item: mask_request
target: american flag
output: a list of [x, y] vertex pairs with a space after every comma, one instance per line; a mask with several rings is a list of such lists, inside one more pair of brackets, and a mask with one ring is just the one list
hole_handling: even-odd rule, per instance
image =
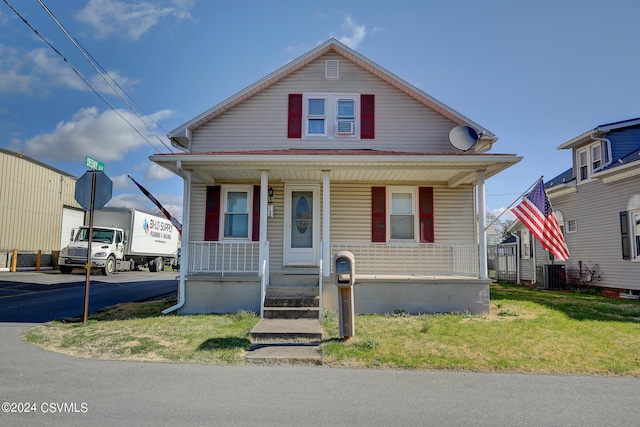
[[558, 259], [564, 261], [568, 259], [570, 255], [563, 235], [544, 188], [543, 180], [541, 178], [534, 186], [530, 193], [524, 197], [522, 202], [511, 210], [514, 214], [531, 232], [541, 244], [543, 248], [549, 251]]
[[127, 175], [150, 200], [158, 207], [168, 220], [170, 220], [173, 226], [175, 226], [181, 236], [182, 234], [182, 227], [181, 223], [166, 210], [154, 196], [150, 194], [148, 190], [147, 190], [142, 186], [133, 178], [129, 175]]

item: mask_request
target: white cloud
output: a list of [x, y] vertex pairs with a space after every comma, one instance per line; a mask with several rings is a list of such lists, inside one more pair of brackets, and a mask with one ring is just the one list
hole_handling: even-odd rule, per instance
[[[146, 196], [141, 193], [137, 194], [133, 193], [126, 193], [114, 196], [107, 204], [108, 207], [127, 207], [142, 210], [162, 216], [159, 210]], [[182, 197], [173, 195], [161, 195], [156, 197], [168, 212], [181, 222], [183, 213], [182, 208]]]
[[[97, 158], [104, 162], [122, 160], [124, 155], [147, 145], [146, 141], [128, 125], [122, 117], [139, 129], [143, 128], [136, 116], [131, 112], [119, 111], [121, 117], [112, 110], [99, 113], [96, 107], [80, 109], [68, 122], [60, 122], [52, 132], [39, 135], [25, 141], [25, 152], [37, 158], [50, 161], [84, 161], [85, 156]], [[162, 149], [159, 142], [147, 132], [141, 131], [158, 149]], [[167, 110], [156, 113], [155, 117], [167, 116]], [[104, 147], [109, 147], [108, 151]]]
[[154, 26], [158, 24], [163, 16], [172, 16], [179, 19], [191, 19], [189, 11], [195, 3], [193, 0], [175, 0], [170, 2], [171, 6], [162, 6], [156, 1], [129, 1], [107, 0], [89, 0], [83, 9], [76, 14], [76, 19], [89, 25], [95, 30], [98, 38], [105, 38], [115, 35], [119, 35], [129, 40], [136, 41]]
[[345, 15], [342, 25], [341, 30], [347, 34], [340, 36], [331, 35], [342, 43], [355, 50], [365, 38], [367, 34], [366, 27], [365, 25], [359, 25], [352, 19], [351, 15]]
[[113, 197], [111, 199], [107, 204], [108, 207], [122, 207], [133, 208], [143, 210], [149, 210], [148, 206], [150, 202], [148, 198], [142, 194], [139, 195], [135, 194], [126, 193], [124, 194], [120, 194]]
[[155, 163], [150, 163], [150, 164], [144, 174], [144, 178], [147, 180], [164, 180], [175, 177], [176, 175], [170, 171], [160, 166]]
[[497, 208], [487, 212], [488, 215], [491, 215], [497, 218], [498, 216], [500, 221], [515, 220], [516, 218], [510, 210], [507, 211], [507, 208], [503, 207], [498, 207], [500, 208]]
[[110, 178], [113, 184], [113, 188], [118, 189], [125, 189], [130, 187], [130, 184], [133, 184], [126, 174], [122, 174], [124, 175], [120, 175], [113, 177]]
[[[40, 94], [49, 92], [53, 88], [61, 88], [88, 91], [92, 91], [73, 70], [70, 66], [59, 57], [55, 55], [47, 48], [37, 48], [26, 52], [15, 48], [0, 44], [0, 88], [0, 93], [31, 93]], [[116, 95], [102, 77], [97, 74], [83, 75], [99, 93]], [[107, 72], [110, 77], [117, 82], [119, 86], [126, 90], [139, 82], [138, 80], [127, 78], [114, 69]]]

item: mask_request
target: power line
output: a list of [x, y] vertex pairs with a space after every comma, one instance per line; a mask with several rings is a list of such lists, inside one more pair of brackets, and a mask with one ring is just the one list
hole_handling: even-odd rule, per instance
[[39, 31], [28, 22], [7, 0], [3, 0], [12, 11], [41, 39], [66, 63], [67, 63], [72, 70], [100, 99], [124, 121], [144, 140], [155, 150], [160, 154], [160, 151], [140, 131], [128, 120], [103, 96], [94, 88], [91, 84], [75, 67], [68, 59], [43, 36], [41, 35]]
[[159, 1], [157, 0], [156, 3], [162, 19], [168, 32], [172, 39], [189, 73], [195, 84], [199, 90], [202, 97], [207, 107], [210, 105], [209, 101], [206, 96], [205, 93], [194, 74], [178, 42], [170, 28], [160, 8]]
[[[108, 73], [98, 62], [69, 32], [41, 0], [37, 0], [40, 5], [72, 43], [89, 63], [103, 79], [120, 99], [122, 100], [129, 109], [145, 126], [156, 138], [164, 146], [171, 152], [172, 152], [171, 148], [161, 139], [142, 117], [121, 94], [125, 94], [127, 98], [131, 100], [137, 107], [159, 127], [162, 128], [157, 122], [136, 103], [133, 99]], [[114, 87], [114, 83], [117, 86], [118, 90]]]

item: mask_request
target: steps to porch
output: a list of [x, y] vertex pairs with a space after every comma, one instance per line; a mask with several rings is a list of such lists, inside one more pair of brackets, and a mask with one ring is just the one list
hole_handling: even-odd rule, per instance
[[244, 359], [256, 362], [275, 362], [282, 361], [293, 362], [298, 361], [303, 362], [320, 363], [321, 359], [320, 343], [322, 339], [322, 329], [319, 317], [319, 289], [317, 276], [301, 275], [282, 275], [271, 278], [271, 285], [266, 288], [264, 308], [264, 318], [249, 332], [252, 342]]

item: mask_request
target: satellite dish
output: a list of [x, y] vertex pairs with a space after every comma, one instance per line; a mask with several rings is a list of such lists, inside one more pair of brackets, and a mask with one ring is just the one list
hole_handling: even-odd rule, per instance
[[472, 128], [468, 126], [464, 126], [460, 125], [462, 126], [457, 126], [452, 129], [449, 134], [449, 140], [451, 144], [456, 148], [462, 151], [466, 151], [473, 147], [477, 143], [479, 136], [477, 132]]

